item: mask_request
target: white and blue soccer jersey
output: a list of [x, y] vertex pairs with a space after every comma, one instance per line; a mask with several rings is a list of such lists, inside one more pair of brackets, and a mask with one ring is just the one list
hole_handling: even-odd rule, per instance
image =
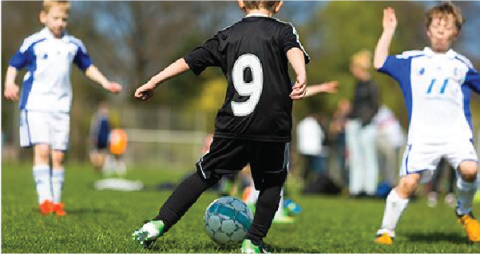
[[480, 77], [478, 73], [473, 67], [468, 59], [451, 50], [445, 53], [434, 53], [430, 48], [426, 48], [422, 51], [411, 51], [395, 56], [389, 56], [379, 71], [388, 74], [398, 81], [404, 96], [409, 116], [408, 146], [405, 151], [400, 172], [400, 176], [416, 173], [421, 173], [421, 182], [426, 182], [430, 180], [441, 158], [446, 158], [453, 168], [457, 168], [463, 161], [478, 161], [473, 145], [473, 138], [471, 116], [469, 103], [472, 90], [480, 94]]
[[398, 81], [403, 93], [409, 117], [409, 127], [408, 144], [423, 143], [440, 143], [454, 140], [473, 139], [470, 103], [471, 90], [480, 94], [480, 76], [468, 59], [452, 50], [445, 53], [435, 53], [427, 47], [422, 51], [408, 51], [396, 56], [389, 56], [379, 71], [389, 75]]
[[70, 78], [71, 68], [71, 64], [75, 63], [81, 70], [85, 71], [92, 63], [84, 45], [80, 40], [70, 35], [66, 34], [60, 39], [55, 38], [48, 28], [45, 28], [40, 31], [32, 35], [25, 39], [20, 49], [12, 58], [9, 65], [19, 70], [27, 66], [28, 72], [24, 78], [20, 100], [20, 110], [67, 112], [71, 109], [72, 93]]

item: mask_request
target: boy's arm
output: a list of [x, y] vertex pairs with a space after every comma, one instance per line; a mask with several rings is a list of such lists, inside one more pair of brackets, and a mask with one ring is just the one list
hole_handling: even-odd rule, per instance
[[16, 77], [18, 72], [16, 68], [11, 66], [9, 66], [6, 73], [5, 83], [4, 94], [5, 98], [10, 100], [17, 101], [19, 100], [19, 87], [15, 82]]
[[478, 94], [480, 94], [480, 75], [476, 69], [472, 66], [470, 66], [466, 76], [465, 83], [468, 84], [471, 89]]
[[189, 70], [191, 70], [189, 66], [186, 62], [184, 58], [181, 58], [176, 61], [160, 72], [156, 75], [152, 77], [149, 81], [140, 87], [136, 90], [134, 95], [137, 99], [142, 100], [147, 100], [153, 97], [153, 93], [156, 87], [160, 84], [164, 82]]
[[118, 83], [110, 82], [94, 65], [90, 65], [85, 71], [85, 75], [92, 80], [96, 82], [101, 85], [105, 89], [113, 93], [117, 93], [121, 91], [122, 90], [122, 86]]
[[290, 96], [292, 99], [296, 100], [304, 98], [306, 93], [306, 69], [304, 53], [300, 48], [294, 47], [287, 51], [287, 57], [296, 75], [296, 80], [291, 93]]
[[305, 97], [309, 97], [320, 93], [336, 93], [337, 89], [338, 83], [337, 81], [331, 81], [325, 83], [314, 85], [309, 86], [306, 88], [307, 92], [305, 96]]
[[374, 68], [378, 69], [382, 68], [388, 56], [389, 52], [389, 48], [394, 35], [397, 24], [396, 16], [393, 8], [389, 7], [386, 9], [384, 9], [383, 20], [383, 32], [377, 44], [374, 55]]

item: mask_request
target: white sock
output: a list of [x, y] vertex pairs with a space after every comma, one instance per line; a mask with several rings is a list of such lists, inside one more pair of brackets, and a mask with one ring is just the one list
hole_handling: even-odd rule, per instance
[[408, 205], [409, 199], [404, 199], [400, 198], [394, 188], [389, 194], [386, 201], [386, 205], [381, 228], [377, 231], [377, 235], [384, 233], [388, 233], [391, 237], [395, 237], [395, 233], [394, 231], [399, 220], [403, 212]]
[[64, 179], [65, 171], [64, 169], [56, 169], [52, 171], [52, 177], [53, 203], [55, 203], [57, 204], [61, 202], [61, 195], [64, 183]]
[[40, 205], [42, 203], [46, 200], [52, 201], [51, 181], [50, 180], [50, 167], [47, 165], [36, 165], [38, 166], [33, 166], [33, 173], [34, 179], [36, 183], [36, 191], [37, 189], [38, 201]]
[[461, 177], [459, 177], [456, 184], [457, 188], [457, 214], [459, 215], [463, 215], [468, 214], [473, 211], [472, 210], [472, 205], [473, 199], [477, 189], [477, 181], [469, 182], [464, 181]]

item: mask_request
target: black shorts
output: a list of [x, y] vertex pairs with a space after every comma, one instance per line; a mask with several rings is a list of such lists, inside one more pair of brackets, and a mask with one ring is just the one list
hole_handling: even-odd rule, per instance
[[[278, 180], [272, 177], [279, 176], [286, 177], [289, 160], [288, 142], [264, 142], [222, 138], [214, 138], [211, 144], [209, 152], [204, 155], [196, 164], [198, 174], [206, 180], [214, 176], [220, 177], [224, 175], [239, 173], [249, 163], [256, 190], [261, 188], [265, 178], [270, 177], [269, 179]], [[279, 179], [279, 182], [284, 182], [284, 180]]]

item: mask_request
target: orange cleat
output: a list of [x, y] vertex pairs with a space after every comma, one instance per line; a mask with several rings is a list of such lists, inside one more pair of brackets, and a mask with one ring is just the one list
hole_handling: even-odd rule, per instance
[[462, 216], [458, 216], [459, 220], [459, 221], [463, 226], [466, 232], [470, 242], [476, 243], [480, 243], [480, 225], [478, 221], [474, 218], [472, 214], [467, 214]]
[[54, 210], [54, 205], [51, 201], [47, 200], [46, 200], [42, 202], [39, 207], [40, 209], [40, 213], [43, 215], [50, 215]]
[[395, 239], [386, 233], [384, 233], [382, 234], [377, 236], [374, 241], [376, 244], [391, 245], [393, 244], [393, 240]]
[[64, 203], [57, 203], [59, 204], [54, 204], [53, 210], [56, 214], [58, 216], [65, 216], [66, 214], [66, 212], [64, 210]]

